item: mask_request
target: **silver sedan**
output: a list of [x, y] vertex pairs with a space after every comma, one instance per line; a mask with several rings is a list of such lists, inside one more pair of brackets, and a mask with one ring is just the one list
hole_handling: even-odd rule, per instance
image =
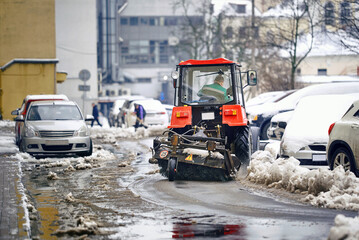
[[[74, 153], [80, 156], [88, 156], [92, 154], [92, 141], [90, 137], [90, 132], [87, 126], [84, 118], [79, 108], [75, 102], [69, 101], [42, 101], [32, 103], [25, 117], [21, 116], [18, 117], [14, 120], [24, 122], [24, 126], [22, 132], [19, 147], [20, 151], [26, 152], [30, 154], [63, 154]], [[94, 118], [90, 116], [85, 120], [90, 120]]]

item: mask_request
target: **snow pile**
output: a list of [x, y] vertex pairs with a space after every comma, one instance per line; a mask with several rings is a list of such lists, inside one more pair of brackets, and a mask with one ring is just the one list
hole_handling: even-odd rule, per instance
[[[187, 148], [183, 150], [183, 153], [191, 154], [193, 155], [197, 155], [204, 158], [208, 156], [209, 156], [209, 151], [205, 150], [191, 148]], [[211, 150], [211, 157], [220, 159], [224, 159], [224, 157], [221, 153], [217, 152], [212, 152]]]
[[151, 126], [146, 129], [141, 127], [141, 128], [136, 129], [138, 130], [136, 132], [134, 127], [126, 128], [91, 128], [91, 137], [94, 138], [98, 139], [102, 139], [103, 142], [108, 143], [115, 143], [117, 139], [121, 138], [125, 138], [140, 139], [146, 137], [150, 137], [162, 135], [162, 134], [167, 128], [163, 126]]
[[15, 144], [14, 142], [14, 138], [12, 137], [10, 137], [4, 136], [0, 138], [0, 153], [14, 153], [18, 152], [18, 148]]
[[359, 239], [359, 217], [351, 218], [340, 214], [336, 216], [335, 221], [335, 226], [333, 226], [330, 230], [330, 234], [328, 238], [328, 240], [347, 239]]
[[7, 127], [12, 128], [10, 127], [15, 127], [15, 121], [4, 120], [0, 120], [0, 127]]
[[269, 151], [258, 151], [252, 155], [252, 159], [248, 171], [247, 180], [255, 183], [264, 184], [271, 188], [282, 189], [294, 193], [298, 193], [306, 195], [305, 200], [313, 205], [322, 207], [331, 208], [351, 210], [359, 210], [359, 180], [352, 172], [344, 172], [343, 167], [338, 167], [333, 171], [323, 168], [312, 170], [299, 166], [299, 161], [294, 158], [285, 159], [281, 158], [275, 159]]

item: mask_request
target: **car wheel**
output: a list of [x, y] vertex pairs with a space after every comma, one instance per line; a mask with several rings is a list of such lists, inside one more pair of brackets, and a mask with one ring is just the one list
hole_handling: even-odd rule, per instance
[[19, 147], [19, 151], [21, 152], [25, 152], [25, 149], [24, 144], [22, 140], [20, 140], [18, 145]]
[[335, 151], [332, 158], [333, 159], [331, 169], [333, 169], [341, 165], [344, 169], [346, 171], [351, 171], [355, 172], [354, 166], [353, 163], [354, 162], [349, 151], [345, 148], [341, 147], [336, 150]]
[[264, 124], [261, 130], [261, 132], [260, 139], [263, 140], [268, 140], [269, 138], [268, 134], [268, 130], [270, 126], [270, 122], [268, 122]]
[[174, 181], [176, 172], [176, 160], [172, 158], [171, 158], [168, 163], [168, 177], [169, 181]]
[[87, 156], [91, 156], [93, 152], [93, 144], [91, 138], [90, 140], [90, 147], [88, 151], [86, 152], [79, 153], [76, 155], [83, 157]]

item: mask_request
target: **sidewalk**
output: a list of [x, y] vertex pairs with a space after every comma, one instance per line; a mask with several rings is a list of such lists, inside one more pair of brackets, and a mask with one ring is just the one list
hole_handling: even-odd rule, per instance
[[24, 216], [23, 199], [23, 193], [22, 184], [20, 180], [20, 175], [21, 169], [19, 160], [15, 158], [15, 155], [18, 151], [14, 142], [14, 136], [12, 124], [8, 122], [0, 121], [0, 239], [29, 239], [28, 234], [24, 229], [23, 224], [27, 222]]

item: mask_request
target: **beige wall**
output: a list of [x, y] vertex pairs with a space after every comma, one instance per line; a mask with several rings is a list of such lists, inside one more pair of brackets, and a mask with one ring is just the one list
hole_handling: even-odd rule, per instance
[[308, 57], [301, 63], [300, 67], [301, 71], [301, 75], [318, 75], [318, 69], [327, 69], [327, 75], [357, 75], [357, 69], [359, 66], [359, 55], [339, 55], [335, 56], [318, 56]]
[[[26, 95], [33, 94], [52, 94], [56, 93], [56, 65], [55, 61], [56, 55], [55, 26], [55, 0], [0, 0], [0, 87], [1, 91], [0, 98], [0, 107], [2, 111], [4, 119], [12, 119], [10, 112], [19, 107]], [[24, 59], [26, 63], [15, 63], [6, 68], [3, 66], [15, 59]], [[43, 61], [40, 63], [36, 61]]]

